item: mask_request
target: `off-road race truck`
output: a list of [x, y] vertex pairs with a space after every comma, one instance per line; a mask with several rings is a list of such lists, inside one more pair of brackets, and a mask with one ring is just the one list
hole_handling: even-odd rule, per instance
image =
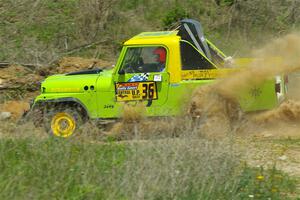
[[[226, 56], [214, 44], [204, 37], [201, 25], [198, 21], [187, 19], [181, 21], [178, 27], [172, 31], [152, 32], [144, 32], [137, 35], [125, 42], [122, 49], [118, 60], [114, 68], [110, 70], [95, 69], [50, 76], [43, 81], [41, 87], [41, 93], [34, 101], [32, 108], [42, 110], [43, 122], [48, 131], [55, 136], [66, 137], [73, 135], [80, 124], [89, 119], [107, 120], [121, 118], [123, 103], [134, 105], [142, 101], [146, 108], [145, 116], [177, 116], [183, 114], [184, 106], [191, 96], [194, 89], [200, 86], [214, 82], [217, 77], [218, 71], [223, 70], [226, 63]], [[252, 111], [270, 109], [278, 105], [284, 97], [285, 87], [283, 82], [274, 78], [258, 86], [253, 86], [255, 91], [244, 92], [240, 105], [243, 111]]]

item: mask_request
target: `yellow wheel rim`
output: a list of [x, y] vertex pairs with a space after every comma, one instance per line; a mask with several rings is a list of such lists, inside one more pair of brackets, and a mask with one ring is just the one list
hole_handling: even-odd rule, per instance
[[51, 129], [53, 133], [55, 136], [64, 137], [68, 137], [72, 135], [73, 134], [76, 127], [76, 122], [74, 118], [75, 117], [73, 117], [67, 113], [63, 112], [59, 112], [61, 113], [56, 113], [53, 117], [51, 121]]

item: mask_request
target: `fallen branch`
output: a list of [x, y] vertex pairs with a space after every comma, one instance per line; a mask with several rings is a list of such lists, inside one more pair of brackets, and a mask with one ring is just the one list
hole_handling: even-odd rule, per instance
[[92, 47], [92, 46], [106, 43], [108, 41], [96, 41], [98, 42], [94, 42], [86, 44], [73, 48], [68, 51], [63, 53], [63, 55], [67, 55], [72, 54], [76, 52], [81, 51], [83, 49], [87, 49]]
[[7, 62], [0, 62], [0, 68], [5, 68], [9, 66], [11, 64]]
[[6, 68], [12, 65], [20, 65], [25, 67], [33, 71], [37, 68], [42, 66], [41, 65], [35, 64], [31, 64], [17, 63], [1, 62], [0, 63], [0, 68]]
[[0, 86], [0, 90], [22, 90], [24, 89], [20, 86], [7, 86], [3, 85], [5, 86], [1, 85]]

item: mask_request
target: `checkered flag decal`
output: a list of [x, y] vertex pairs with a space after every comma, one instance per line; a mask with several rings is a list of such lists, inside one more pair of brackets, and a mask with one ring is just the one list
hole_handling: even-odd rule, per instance
[[140, 76], [144, 79], [143, 80], [147, 81], [149, 77], [150, 74], [149, 73], [145, 73]]
[[149, 73], [145, 73], [140, 75], [135, 75], [131, 78], [127, 81], [129, 82], [136, 82], [147, 81], [149, 77], [150, 74]]

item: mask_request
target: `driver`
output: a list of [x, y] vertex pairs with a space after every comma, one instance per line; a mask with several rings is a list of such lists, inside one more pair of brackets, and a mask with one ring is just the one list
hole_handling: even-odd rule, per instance
[[158, 48], [154, 49], [153, 54], [156, 55], [156, 62], [158, 62], [158, 66], [157, 67], [159, 72], [162, 72], [164, 70], [166, 61], [166, 49], [162, 47], [156, 47]]

